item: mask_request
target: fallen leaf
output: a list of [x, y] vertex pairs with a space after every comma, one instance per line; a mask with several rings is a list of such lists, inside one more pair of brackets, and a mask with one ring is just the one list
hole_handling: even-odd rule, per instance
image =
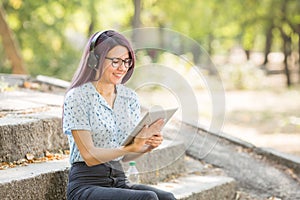
[[34, 155], [30, 153], [27, 153], [26, 155], [26, 159], [30, 161], [32, 161], [34, 159]]

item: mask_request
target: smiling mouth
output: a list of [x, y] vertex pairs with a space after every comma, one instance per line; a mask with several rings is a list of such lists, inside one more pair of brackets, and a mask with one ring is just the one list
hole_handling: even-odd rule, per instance
[[115, 74], [114, 72], [114, 76], [118, 77], [119, 78], [120, 78], [124, 76], [124, 74]]

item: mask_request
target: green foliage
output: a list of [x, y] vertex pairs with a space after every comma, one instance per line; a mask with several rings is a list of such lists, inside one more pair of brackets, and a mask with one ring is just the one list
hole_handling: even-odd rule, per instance
[[[114, 1], [113, 5], [110, 1], [85, 1], [75, 0], [71, 1], [63, 0], [54, 1], [18, 0], [4, 0], [3, 5], [7, 15], [6, 20], [10, 27], [13, 31], [20, 46], [22, 55], [29, 73], [34, 76], [40, 74], [58, 77], [63, 79], [70, 80], [79, 62], [85, 42], [90, 34], [105, 27], [110, 29], [109, 25], [114, 24], [115, 27], [122, 27], [124, 24], [129, 25], [129, 20], [130, 8], [132, 11], [132, 5], [128, 4], [130, 1]], [[1, 64], [0, 72], [9, 72], [9, 65], [4, 57], [5, 56], [1, 56]], [[115, 13], [112, 15], [112, 9]], [[0, 45], [0, 50], [3, 51], [1, 47]]]
[[[89, 35], [98, 30], [107, 29], [127, 30], [131, 28], [131, 22], [134, 11], [133, 0], [117, 0], [113, 1], [105, 0], [98, 1], [94, 0], [85, 1], [81, 0], [61, 0], [53, 1], [47, 0], [43, 1], [31, 0], [3, 0], [2, 5], [7, 15], [6, 19], [18, 42], [28, 71], [33, 75], [42, 74], [70, 80], [78, 64], [82, 52], [83, 46]], [[143, 27], [162, 27], [169, 28], [194, 39], [211, 54], [228, 52], [234, 45], [239, 44], [246, 50], [264, 51], [266, 31], [270, 26], [274, 26], [273, 35], [273, 50], [281, 50], [281, 35], [279, 30], [283, 30], [286, 34], [291, 36], [295, 45], [300, 38], [294, 33], [300, 22], [300, 15], [299, 11], [300, 1], [288, 0], [223, 0], [197, 1], [193, 0], [177, 1], [167, 1], [152, 0], [148, 1], [141, 1], [141, 21]], [[3, 50], [0, 44], [0, 72], [10, 72], [9, 64], [3, 55]], [[284, 8], [289, 11], [283, 13]]]

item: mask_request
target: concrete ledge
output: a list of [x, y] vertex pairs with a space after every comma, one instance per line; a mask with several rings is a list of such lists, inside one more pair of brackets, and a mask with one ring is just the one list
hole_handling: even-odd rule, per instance
[[[1, 199], [32, 199], [47, 200], [51, 199], [55, 200], [60, 199], [60, 200], [65, 199], [69, 168], [70, 167], [68, 159], [40, 163], [30, 164], [27, 166], [12, 168], [0, 171], [0, 195]], [[166, 141], [162, 147], [150, 153], [144, 155], [144, 156], [137, 160], [137, 165], [141, 173], [141, 181], [144, 183], [156, 183], [165, 179], [173, 175], [184, 171], [184, 155], [177, 155], [176, 149], [177, 150], [183, 147], [183, 144], [179, 142]], [[125, 162], [124, 164], [125, 168], [128, 166]]]
[[39, 92], [30, 90], [17, 90], [19, 91], [4, 92], [0, 93], [0, 100], [1, 98], [0, 106], [0, 110], [12, 113], [18, 113], [18, 111], [24, 111], [32, 109], [38, 109], [44, 107], [54, 106], [59, 107], [63, 104], [63, 100], [64, 96], [55, 94]]
[[50, 111], [43, 113], [23, 115], [18, 117], [8, 116], [0, 119], [0, 161], [15, 161], [24, 158], [27, 152], [33, 154], [38, 157], [42, 156], [46, 150], [51, 151], [55, 151], [69, 148], [67, 138], [62, 132], [61, 119], [58, 117], [53, 116], [54, 113], [59, 111], [55, 110], [56, 111]]
[[[295, 168], [287, 169], [287, 163], [282, 160], [275, 161], [274, 157], [278, 159], [284, 155], [276, 155], [272, 152], [273, 159], [270, 155], [266, 155], [267, 151], [265, 149], [258, 153], [256, 148], [249, 149], [237, 145], [229, 140], [215, 136], [207, 132], [197, 129], [197, 127], [189, 126], [184, 127], [186, 137], [189, 138], [197, 133], [196, 137], [194, 137], [193, 144], [187, 149], [187, 154], [195, 158], [195, 159], [204, 160], [205, 162], [222, 169], [228, 176], [235, 178], [238, 182], [238, 190], [246, 192], [251, 196], [257, 197], [260, 199], [265, 199], [271, 196], [277, 197], [283, 199], [298, 199], [299, 195], [299, 183], [297, 175], [293, 173]], [[298, 165], [295, 159], [287, 158], [286, 159], [295, 164]]]
[[235, 196], [236, 190], [236, 183], [234, 179], [226, 177], [222, 177], [218, 176], [219, 177], [209, 176], [198, 176], [192, 175], [194, 176], [189, 176], [181, 177], [170, 182], [160, 183], [153, 186], [163, 190], [168, 191], [173, 193], [177, 199], [184, 200], [233, 200]]
[[61, 160], [42, 163], [35, 164], [31, 164], [25, 167], [18, 167], [4, 170], [0, 171], [0, 193], [1, 199], [5, 200], [18, 199], [36, 199], [55, 200], [59, 199], [61, 200], [66, 199], [65, 195], [69, 168], [68, 160], [66, 158], [65, 160]]
[[286, 153], [277, 151], [277, 150], [270, 148], [263, 148], [257, 147], [254, 145], [250, 143], [244, 141], [235, 137], [225, 133], [216, 133], [210, 132], [204, 127], [197, 126], [196, 124], [185, 122], [181, 122], [186, 125], [184, 126], [189, 126], [199, 130], [200, 131], [214, 137], [219, 138], [226, 140], [231, 143], [246, 148], [251, 149], [257, 153], [257, 154], [265, 156], [266, 158], [279, 164], [283, 166], [289, 167], [294, 169], [297, 174], [300, 174], [300, 157]]
[[259, 154], [263, 155], [269, 158], [273, 161], [275, 161], [275, 162], [293, 169], [296, 173], [300, 175], [300, 157], [298, 156], [293, 155], [277, 151], [277, 150], [270, 148], [256, 148], [255, 151]]
[[198, 124], [191, 122], [186, 121], [182, 121], [182, 123], [188, 126], [191, 126], [196, 128], [200, 130], [201, 131], [208, 133], [212, 135], [220, 138], [225, 139], [233, 143], [234, 144], [247, 148], [255, 148], [255, 145], [254, 145], [250, 143], [235, 137], [223, 132], [213, 132], [209, 130], [209, 127], [202, 126]]
[[68, 148], [68, 144], [67, 137], [62, 132], [62, 128], [61, 121], [63, 96], [59, 95], [26, 90], [21, 90], [19, 91], [13, 91], [0, 93], [0, 110], [1, 114], [0, 121], [0, 161], [7, 161], [9, 162], [18, 160], [25, 157], [26, 153], [31, 153], [38, 157], [44, 154], [45, 150], [54, 151]]
[[[164, 140], [162, 145], [158, 148], [136, 160], [137, 166], [140, 173], [140, 182], [148, 184], [155, 184], [166, 179], [168, 179], [174, 176], [185, 172], [185, 165], [184, 161], [185, 151], [185, 147], [183, 143], [176, 141]], [[123, 163], [124, 168], [126, 171], [128, 167], [128, 163]]]

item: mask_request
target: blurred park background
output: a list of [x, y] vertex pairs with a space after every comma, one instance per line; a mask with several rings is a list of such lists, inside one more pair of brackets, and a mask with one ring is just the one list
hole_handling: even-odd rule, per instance
[[[91, 0], [87, 1], [77, 0], [38, 1], [34, 0], [1, 0], [0, 11], [0, 73], [11, 74], [27, 74], [31, 76], [44, 75], [70, 81], [78, 65], [84, 45], [91, 34], [97, 31], [105, 29], [114, 29], [121, 32], [137, 28], [154, 27], [175, 31], [193, 40], [203, 48], [214, 64], [217, 72], [212, 71], [208, 65], [200, 72], [212, 76], [216, 73], [220, 75], [225, 93], [225, 107], [226, 113], [222, 131], [229, 134], [262, 147], [270, 147], [285, 152], [300, 155], [300, 72], [299, 68], [300, 40], [300, 0], [223, 0], [197, 1], [193, 0], [171, 1], [147, 0]], [[193, 66], [204, 66], [203, 61], [197, 50], [190, 47], [176, 38], [169, 38], [176, 47], [182, 50], [180, 55], [172, 55], [167, 52], [149, 49], [137, 52], [137, 61], [140, 66], [150, 63], [156, 63], [171, 66], [190, 81], [198, 101], [199, 115], [199, 123], [205, 126], [210, 124], [213, 107], [210, 94], [203, 81], [193, 70]], [[141, 95], [141, 102], [146, 105], [159, 104], [169, 104], [174, 101], [172, 95], [166, 95], [164, 88], [148, 88], [137, 92]], [[5, 90], [6, 84], [0, 80], [1, 90]], [[182, 62], [182, 58], [187, 58], [190, 62]], [[146, 36], [142, 40], [151, 39]], [[150, 89], [157, 93], [149, 93]]]

